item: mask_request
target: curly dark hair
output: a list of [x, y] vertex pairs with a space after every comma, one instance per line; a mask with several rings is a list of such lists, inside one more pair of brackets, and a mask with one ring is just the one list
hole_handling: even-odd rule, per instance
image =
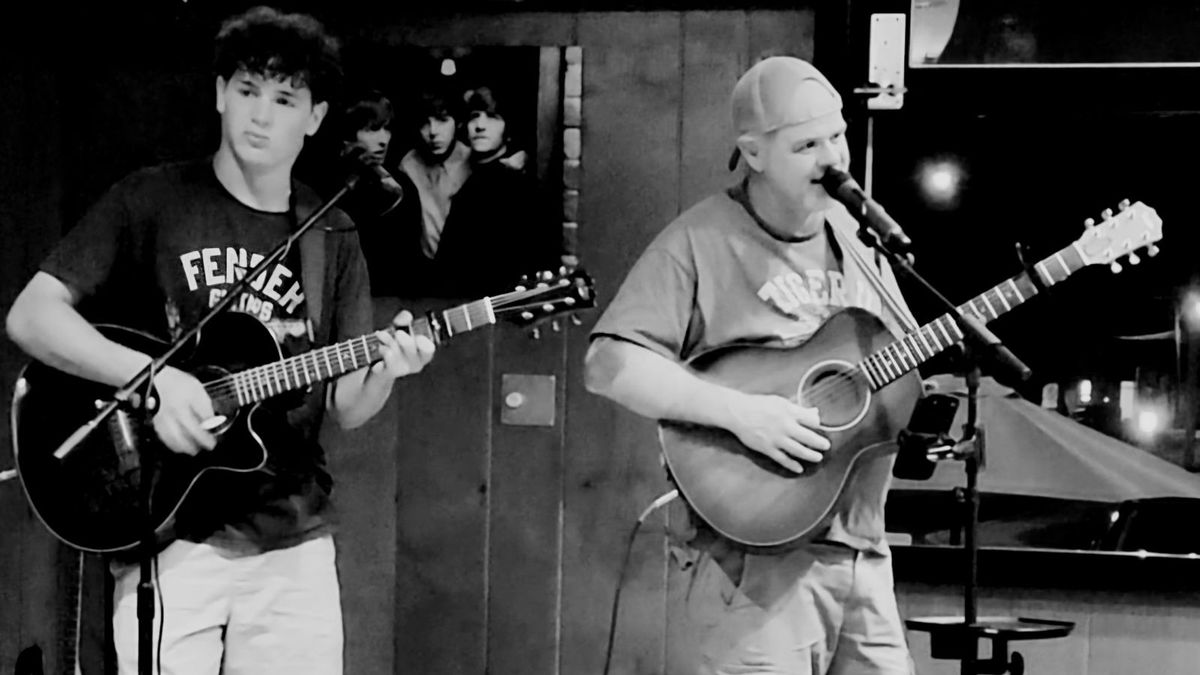
[[227, 19], [222, 25], [216, 37], [213, 67], [215, 74], [228, 80], [240, 70], [271, 79], [287, 79], [294, 87], [308, 87], [314, 103], [337, 100], [343, 74], [339, 41], [327, 33], [323, 24], [310, 15], [298, 13], [285, 14], [271, 7], [259, 6]]

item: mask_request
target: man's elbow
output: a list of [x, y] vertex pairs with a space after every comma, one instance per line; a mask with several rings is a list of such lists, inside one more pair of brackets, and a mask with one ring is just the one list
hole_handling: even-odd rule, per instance
[[27, 297], [23, 294], [16, 299], [6, 316], [5, 323], [5, 331], [9, 339], [18, 346], [27, 351], [34, 338], [34, 324], [30, 304]]
[[599, 338], [592, 342], [585, 357], [585, 388], [591, 393], [602, 396], [609, 396], [613, 382], [619, 369], [618, 367], [619, 359], [616, 353], [617, 348], [612, 340], [607, 338]]

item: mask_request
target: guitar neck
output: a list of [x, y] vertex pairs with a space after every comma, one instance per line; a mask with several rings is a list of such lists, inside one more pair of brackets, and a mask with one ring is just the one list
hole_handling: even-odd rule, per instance
[[[379, 349], [381, 343], [377, 335], [372, 333], [338, 343], [275, 362], [241, 371], [206, 383], [205, 387], [217, 408], [230, 410], [322, 382], [371, 365], [382, 359]], [[423, 335], [437, 344], [463, 333], [494, 324], [496, 320], [490, 297], [414, 319], [410, 331], [414, 336]], [[394, 334], [396, 329], [389, 327], [388, 332]]]
[[[963, 340], [964, 336], [956, 320], [948, 312], [865, 358], [857, 366], [865, 374], [873, 390], [878, 390], [898, 379], [939, 353]], [[993, 321], [1039, 293], [1039, 285], [1025, 273], [1021, 273], [988, 290], [956, 308], [960, 315], [973, 315], [985, 323]], [[1064, 280], [1087, 264], [1075, 245], [1069, 245], [1034, 265], [1031, 270], [1037, 275], [1041, 287], [1049, 287]]]

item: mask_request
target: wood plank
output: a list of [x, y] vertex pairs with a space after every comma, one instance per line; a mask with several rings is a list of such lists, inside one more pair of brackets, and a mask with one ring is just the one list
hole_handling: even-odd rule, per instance
[[733, 86], [749, 64], [749, 56], [745, 48], [749, 30], [745, 11], [727, 11], [723, 12], [692, 12], [684, 15], [682, 120], [681, 147], [681, 205], [684, 209], [734, 182], [740, 174], [728, 170], [728, 161], [735, 145], [736, 134], [733, 128], [729, 103]]
[[[579, 238], [582, 264], [596, 277], [602, 303], [612, 296], [633, 261], [648, 242], [678, 211], [681, 20], [677, 13], [590, 13], [580, 16], [579, 36], [584, 56], [583, 182]], [[568, 380], [564, 532], [562, 658], [562, 673], [599, 673], [603, 669], [610, 611], [628, 535], [640, 511], [667, 488], [659, 461], [654, 425], [586, 392], [578, 375]], [[645, 534], [636, 543], [624, 587], [612, 672], [630, 674], [663, 672], [666, 568], [660, 529], [659, 535]], [[572, 333], [568, 363], [580, 367], [586, 350], [586, 335], [594, 316]]]
[[[396, 451], [401, 421], [398, 403], [394, 394], [376, 416], [357, 429], [341, 430], [334, 424], [326, 424], [321, 436], [334, 480], [334, 503], [338, 514], [337, 559], [343, 610], [345, 668], [347, 672], [393, 672], [395, 655], [391, 645], [395, 635], [396, 512], [394, 507], [396, 495]], [[374, 299], [374, 326], [388, 325], [399, 308], [398, 298], [380, 297]]]
[[[398, 384], [394, 392], [400, 423], [396, 462], [395, 672], [481, 673], [486, 671], [486, 615], [487, 455], [491, 426], [490, 388], [492, 369], [491, 331], [465, 333], [444, 344], [420, 376]], [[448, 304], [441, 301], [417, 301], [404, 303], [417, 311]]]
[[[488, 583], [488, 668], [493, 673], [556, 673], [559, 659], [558, 631], [560, 598], [563, 432], [564, 334], [543, 327], [538, 340], [516, 326], [501, 324], [495, 328], [495, 367], [492, 384], [494, 405], [489, 484]], [[518, 426], [501, 423], [498, 410], [505, 405], [501, 391], [502, 379], [507, 374], [554, 376], [554, 426]]]

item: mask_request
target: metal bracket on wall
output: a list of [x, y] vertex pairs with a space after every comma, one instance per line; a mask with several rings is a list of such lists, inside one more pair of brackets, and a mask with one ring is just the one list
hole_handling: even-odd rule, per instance
[[556, 406], [556, 376], [550, 375], [503, 374], [501, 386], [501, 423], [509, 425], [532, 426], [554, 426]]

